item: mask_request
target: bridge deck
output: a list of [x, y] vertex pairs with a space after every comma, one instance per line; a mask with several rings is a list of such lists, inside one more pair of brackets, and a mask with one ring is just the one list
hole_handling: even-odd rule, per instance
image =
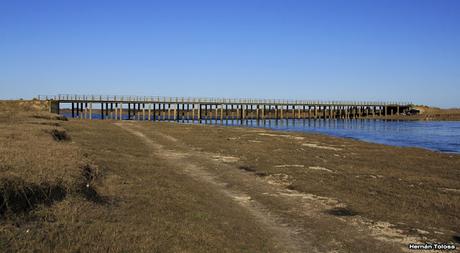
[[62, 103], [75, 103], [79, 102], [96, 103], [150, 103], [193, 104], [214, 104], [212, 105], [228, 104], [277, 105], [317, 105], [350, 106], [410, 106], [412, 102], [395, 102], [373, 101], [331, 101], [309, 100], [270, 99], [253, 99], [241, 98], [237, 99], [227, 98], [205, 98], [183, 97], [171, 97], [149, 96], [113, 96], [91, 95], [74, 95], [63, 94], [54, 96], [40, 95], [36, 98], [40, 100], [51, 100], [58, 101]]

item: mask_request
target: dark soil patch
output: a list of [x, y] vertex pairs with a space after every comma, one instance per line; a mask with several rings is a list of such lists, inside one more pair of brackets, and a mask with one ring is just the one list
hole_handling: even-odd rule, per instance
[[250, 166], [242, 165], [244, 166], [241, 166], [237, 167], [241, 170], [249, 172], [256, 172], [256, 169], [254, 167]]
[[358, 213], [352, 210], [347, 208], [337, 207], [326, 211], [326, 213], [331, 215], [338, 216], [354, 216]]
[[90, 165], [86, 165], [81, 168], [81, 176], [76, 185], [77, 192], [81, 195], [87, 200], [96, 203], [100, 204], [104, 204], [108, 203], [108, 198], [100, 195], [97, 191], [94, 186], [96, 180], [100, 177], [100, 173], [97, 169]]
[[84, 186], [86, 187], [82, 187], [79, 191], [83, 196], [86, 200], [99, 204], [105, 204], [109, 203], [108, 198], [104, 196], [101, 196], [94, 187], [88, 184]]
[[457, 243], [460, 243], [460, 235], [455, 235], [451, 238]]
[[286, 188], [290, 190], [297, 190], [297, 189], [294, 185], [290, 184], [291, 185], [287, 185]]
[[67, 193], [66, 189], [59, 183], [49, 183], [47, 182], [38, 184], [28, 183], [18, 178], [10, 179], [12, 178], [5, 178], [0, 181], [0, 216], [4, 217], [10, 214], [18, 214], [28, 212], [33, 209], [39, 204], [52, 205], [54, 202], [63, 200], [66, 197]]
[[68, 120], [65, 116], [53, 114], [35, 114], [37, 115], [33, 115], [32, 117], [37, 119], [54, 120], [66, 121]]
[[70, 136], [65, 130], [53, 129], [51, 132], [52, 137], [57, 141], [69, 141], [71, 139]]
[[255, 172], [255, 175], [261, 177], [265, 177], [269, 175], [265, 172]]

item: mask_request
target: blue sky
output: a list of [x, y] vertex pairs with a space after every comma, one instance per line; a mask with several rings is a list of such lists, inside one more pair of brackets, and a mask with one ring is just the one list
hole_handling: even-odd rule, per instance
[[237, 97], [337, 100], [365, 100], [406, 101], [444, 107], [460, 107], [460, 1], [454, 0], [345, 1], [341, 0], [301, 1], [288, 0], [172, 1], [0, 1], [0, 98], [30, 98], [40, 94], [56, 94], [61, 93], [166, 96]]

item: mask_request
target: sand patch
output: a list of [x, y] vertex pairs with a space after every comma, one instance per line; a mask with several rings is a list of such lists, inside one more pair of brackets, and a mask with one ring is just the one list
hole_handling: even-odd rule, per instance
[[325, 146], [314, 143], [303, 143], [302, 146], [306, 146], [306, 147], [322, 149], [329, 150], [339, 151], [343, 149], [339, 148], [333, 147], [328, 146]]
[[[411, 243], [421, 243], [421, 237], [417, 236], [412, 236], [405, 234], [403, 230], [397, 228], [392, 224], [387, 222], [379, 221], [371, 221], [359, 216], [353, 220], [353, 223], [363, 225], [368, 227], [372, 236], [378, 240], [393, 243], [398, 243], [405, 246]], [[405, 248], [401, 248], [406, 252], [412, 252]]]
[[292, 181], [290, 176], [286, 174], [280, 173], [276, 173], [278, 174], [272, 174], [266, 177], [265, 178], [265, 179], [269, 184], [281, 186], [287, 186], [291, 185], [291, 181]]
[[166, 135], [162, 134], [163, 137], [168, 140], [173, 142], [177, 142], [179, 141], [175, 138], [169, 135]]
[[289, 139], [302, 140], [304, 139], [304, 137], [288, 135], [277, 134], [263, 133], [257, 133], [262, 136], [278, 137], [289, 138]]
[[189, 157], [189, 155], [185, 153], [182, 153], [176, 152], [173, 150], [167, 150], [163, 156], [170, 159], [181, 159]]
[[301, 192], [295, 190], [291, 190], [287, 189], [279, 193], [279, 195], [283, 196], [300, 198], [305, 200], [314, 201], [324, 206], [321, 208], [329, 208], [336, 207], [340, 203], [337, 199], [326, 197], [321, 196], [309, 193]]
[[280, 165], [273, 166], [276, 168], [286, 168], [293, 167], [300, 168], [304, 168], [304, 165], [298, 164], [284, 164]]
[[460, 194], [460, 189], [450, 188], [437, 188], [440, 190], [445, 193], [449, 193]]
[[249, 196], [245, 195], [235, 195], [233, 196], [232, 196], [235, 201], [242, 203], [247, 203], [251, 201], [253, 199]]
[[227, 163], [234, 163], [239, 161], [240, 159], [238, 157], [226, 156], [224, 156], [216, 155], [212, 157], [213, 160], [222, 162]]
[[323, 167], [317, 166], [311, 166], [309, 167], [308, 168], [308, 169], [313, 170], [325, 171], [326, 172], [333, 173], [333, 171], [329, 169]]

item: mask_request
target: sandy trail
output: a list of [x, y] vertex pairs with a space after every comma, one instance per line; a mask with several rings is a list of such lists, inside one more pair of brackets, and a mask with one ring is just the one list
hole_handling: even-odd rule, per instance
[[[141, 139], [147, 145], [152, 148], [152, 153], [168, 161], [172, 166], [177, 168], [196, 180], [215, 186], [217, 190], [240, 206], [245, 209], [265, 228], [272, 233], [281, 252], [344, 252], [344, 247], [352, 245], [354, 252], [402, 252], [407, 251], [407, 243], [419, 242], [419, 238], [411, 237], [402, 234], [390, 224], [383, 224], [368, 220], [358, 216], [335, 216], [328, 214], [329, 211], [340, 212], [347, 209], [339, 200], [303, 193], [286, 188], [289, 180], [282, 175], [278, 178], [268, 177], [259, 177], [246, 171], [235, 169], [238, 158], [226, 157], [219, 157], [219, 154], [202, 152], [187, 147], [175, 138], [157, 131], [148, 133], [155, 135], [153, 139], [142, 133], [142, 126], [131, 123], [115, 123], [119, 126]], [[367, 244], [359, 248], [363, 241]], [[169, 149], [172, 144], [175, 149]], [[323, 235], [328, 233], [329, 237]]]

